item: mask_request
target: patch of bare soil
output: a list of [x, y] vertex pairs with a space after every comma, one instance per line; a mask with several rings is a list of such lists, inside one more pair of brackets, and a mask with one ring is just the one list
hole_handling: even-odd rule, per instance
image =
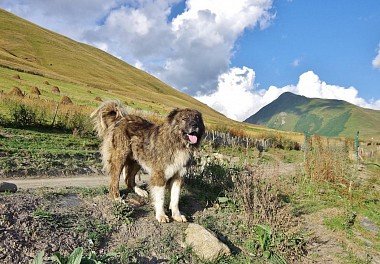
[[315, 242], [310, 245], [309, 252], [310, 259], [312, 263], [340, 263], [342, 258], [347, 256], [342, 246], [342, 240], [338, 238], [336, 234], [332, 231], [327, 228], [323, 225], [323, 221], [326, 216], [332, 217], [340, 212], [335, 208], [331, 209], [329, 208], [315, 213], [304, 216], [305, 230], [313, 236], [315, 237]]
[[333, 230], [327, 228], [323, 223], [324, 219], [334, 217], [342, 214], [343, 210], [336, 208], [328, 208], [302, 217], [304, 218], [305, 229], [310, 235], [314, 237], [314, 243], [310, 244], [308, 251], [311, 263], [347, 263], [343, 260], [350, 260], [351, 256], [349, 254], [349, 250], [361, 259], [365, 260], [367, 259], [371, 261], [368, 263], [380, 263], [380, 254], [377, 252], [363, 250], [363, 248], [348, 240], [343, 231]]
[[110, 261], [110, 263], [163, 263], [174, 259], [179, 263], [194, 263], [190, 254], [181, 245], [183, 233], [188, 224], [173, 222], [166, 224], [160, 224], [155, 220], [153, 209], [148, 202], [132, 193], [125, 194], [131, 214], [125, 212], [120, 203], [116, 204], [107, 197], [105, 189], [95, 192], [90, 189], [81, 189], [68, 188], [60, 190], [44, 189], [24, 191], [14, 194], [0, 194], [0, 263], [29, 263], [39, 251], [45, 250], [45, 260], [54, 253], [59, 253], [67, 256], [77, 247], [83, 247], [86, 254], [94, 250], [98, 256], [111, 252], [117, 253]]

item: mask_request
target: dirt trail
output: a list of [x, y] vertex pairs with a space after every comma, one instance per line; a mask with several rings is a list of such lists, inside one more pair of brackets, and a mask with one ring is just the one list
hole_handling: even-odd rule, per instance
[[[16, 184], [19, 189], [35, 189], [45, 187], [51, 188], [74, 187], [97, 187], [107, 185], [109, 184], [109, 179], [107, 176], [98, 174], [93, 174], [91, 175], [82, 175], [63, 177], [45, 178], [41, 177], [35, 178], [0, 178], [0, 182], [10, 182]], [[148, 180], [148, 175], [140, 174], [136, 176], [136, 182], [138, 185], [145, 184]], [[120, 177], [120, 186], [125, 186], [123, 177]]]
[[103, 175], [89, 175], [87, 176], [77, 176], [54, 178], [24, 178], [20, 179], [12, 178], [8, 178], [0, 179], [0, 181], [10, 182], [15, 184], [21, 189], [34, 189], [44, 187], [56, 188], [57, 187], [95, 187], [104, 185], [108, 185], [108, 178]]

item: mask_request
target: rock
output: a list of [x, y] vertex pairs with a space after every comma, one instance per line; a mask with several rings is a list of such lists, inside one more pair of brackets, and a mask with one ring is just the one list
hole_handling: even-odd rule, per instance
[[0, 192], [11, 192], [13, 193], [17, 191], [17, 185], [12, 183], [6, 182], [1, 182], [0, 185]]
[[360, 222], [361, 226], [368, 231], [372, 233], [377, 234], [379, 231], [379, 227], [369, 219], [367, 217], [363, 217]]
[[202, 259], [208, 261], [215, 261], [219, 257], [223, 255], [230, 255], [231, 253], [229, 248], [224, 244], [217, 239], [216, 236], [206, 229], [198, 224], [190, 223], [187, 228], [185, 232], [186, 237], [185, 238], [185, 246], [190, 246], [195, 254]]

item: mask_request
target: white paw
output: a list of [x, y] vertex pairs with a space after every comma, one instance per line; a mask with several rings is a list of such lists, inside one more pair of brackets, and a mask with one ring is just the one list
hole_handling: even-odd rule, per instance
[[172, 217], [175, 221], [180, 222], [187, 222], [187, 220], [185, 216], [180, 214], [178, 215], [173, 215]]
[[169, 221], [169, 217], [166, 215], [164, 214], [160, 214], [162, 215], [156, 215], [156, 220], [157, 218], [158, 222], [163, 223], [168, 223]]
[[126, 203], [125, 200], [120, 197], [114, 199], [115, 202], [119, 202], [125, 204]]
[[138, 195], [145, 198], [148, 198], [148, 193], [147, 191], [142, 189], [139, 187], [135, 186], [134, 188], [134, 192]]

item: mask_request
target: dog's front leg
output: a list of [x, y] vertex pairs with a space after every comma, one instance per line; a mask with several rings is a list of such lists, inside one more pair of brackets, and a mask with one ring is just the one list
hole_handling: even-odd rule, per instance
[[171, 193], [169, 209], [171, 210], [173, 219], [178, 222], [187, 222], [187, 220], [185, 216], [180, 213], [178, 204], [179, 204], [180, 191], [182, 183], [182, 177], [181, 177], [177, 174], [171, 179], [170, 186]]
[[151, 184], [151, 195], [153, 202], [153, 206], [154, 204], [156, 218], [159, 222], [164, 223], [170, 222], [169, 221], [169, 217], [165, 214], [164, 209], [165, 186], [166, 182], [163, 173], [154, 173], [153, 175], [152, 173]]

